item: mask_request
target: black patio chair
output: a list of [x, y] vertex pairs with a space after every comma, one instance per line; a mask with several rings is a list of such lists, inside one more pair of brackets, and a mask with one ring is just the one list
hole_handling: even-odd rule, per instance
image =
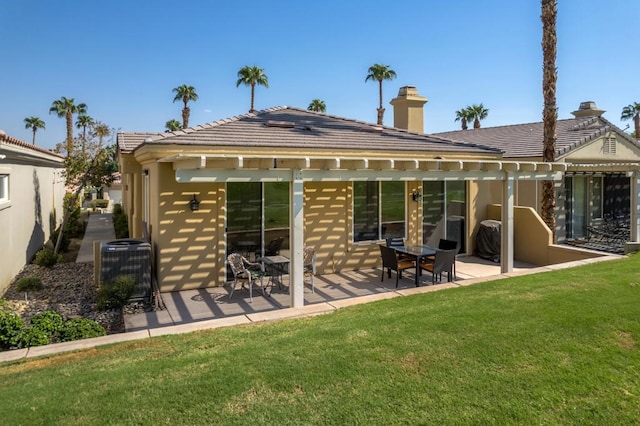
[[384, 279], [385, 270], [386, 268], [389, 278], [391, 277], [391, 270], [394, 270], [396, 273], [396, 287], [398, 287], [399, 278], [401, 278], [403, 270], [415, 267], [415, 262], [411, 260], [399, 259], [396, 254], [395, 249], [381, 245], [379, 245], [381, 253], [382, 259], [382, 274], [381, 281], [385, 280]]
[[435, 284], [436, 280], [442, 281], [442, 272], [447, 272], [448, 281], [452, 282], [452, 273], [454, 262], [455, 264], [456, 249], [449, 250], [438, 250], [435, 255], [433, 261], [427, 260], [420, 263], [419, 268], [429, 271], [432, 275], [432, 284]]

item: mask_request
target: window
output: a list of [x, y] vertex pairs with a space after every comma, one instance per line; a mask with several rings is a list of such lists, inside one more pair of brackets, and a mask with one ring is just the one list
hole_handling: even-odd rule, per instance
[[603, 151], [605, 155], [616, 155], [616, 138], [614, 137], [608, 137], [604, 139], [604, 142]]
[[446, 239], [458, 242], [462, 253], [465, 249], [466, 222], [466, 181], [423, 181], [423, 243], [432, 246], [439, 246], [439, 239]]
[[406, 201], [405, 194], [406, 190], [405, 183], [400, 181], [392, 182], [367, 182], [354, 182], [353, 189], [354, 241], [374, 241], [391, 237], [405, 237], [406, 207]]
[[591, 192], [591, 219], [603, 219], [603, 212], [602, 181], [602, 177], [593, 177], [591, 180], [591, 184], [590, 188]]
[[9, 201], [9, 175], [7, 174], [0, 174], [0, 202], [4, 202]]

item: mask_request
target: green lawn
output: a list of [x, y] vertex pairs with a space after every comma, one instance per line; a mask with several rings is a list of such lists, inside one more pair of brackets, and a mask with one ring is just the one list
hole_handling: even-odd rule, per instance
[[0, 365], [0, 418], [3, 424], [322, 424], [616, 424], [639, 424], [640, 412], [640, 256], [626, 259], [408, 297], [402, 297], [341, 310], [329, 315], [145, 340], [46, 358]]

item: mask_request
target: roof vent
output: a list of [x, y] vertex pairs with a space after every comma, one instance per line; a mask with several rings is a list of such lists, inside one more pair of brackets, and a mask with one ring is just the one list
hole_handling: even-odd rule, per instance
[[382, 127], [376, 127], [366, 126], [362, 126], [364, 127], [360, 127], [358, 131], [362, 132], [373, 133], [382, 133], [383, 129]]
[[268, 120], [265, 122], [265, 126], [268, 127], [289, 128], [293, 128], [295, 127], [295, 123], [290, 121], [284, 121]]

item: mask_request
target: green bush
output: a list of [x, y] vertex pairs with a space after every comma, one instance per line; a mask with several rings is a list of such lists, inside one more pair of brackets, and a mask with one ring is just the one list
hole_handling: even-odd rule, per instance
[[17, 339], [16, 346], [23, 348], [35, 346], [40, 346], [50, 344], [52, 339], [50, 334], [43, 330], [36, 327], [30, 327], [22, 330]]
[[127, 216], [126, 215], [120, 204], [115, 204], [113, 211], [113, 221], [116, 238], [127, 238], [129, 237]]
[[71, 319], [66, 321], [59, 332], [59, 342], [64, 342], [102, 336], [106, 335], [106, 330], [99, 324], [95, 321], [90, 319], [83, 318], [81, 319]]
[[[78, 198], [76, 196], [75, 202], [71, 211], [68, 216], [63, 237], [67, 236], [69, 238], [78, 237], [82, 235], [84, 231], [85, 227], [84, 222], [80, 220], [81, 212], [81, 208], [80, 203]], [[74, 194], [66, 194], [64, 198], [63, 206], [64, 210], [62, 211], [67, 212], [68, 207], [74, 198]]]
[[15, 313], [4, 309], [0, 311], [0, 348], [6, 350], [18, 346], [20, 334], [25, 327], [24, 321]]
[[45, 332], [50, 336], [54, 336], [63, 328], [64, 320], [61, 314], [55, 311], [49, 310], [50, 311], [41, 312], [33, 316], [30, 321], [32, 328], [36, 328], [41, 330]]
[[63, 261], [64, 257], [60, 254], [56, 255], [52, 249], [44, 248], [37, 253], [35, 259], [34, 263], [38, 265], [50, 268], [54, 266], [54, 265]]
[[123, 275], [115, 278], [114, 280], [102, 283], [98, 290], [97, 299], [97, 308], [100, 310], [119, 309], [126, 305], [133, 294], [136, 284], [136, 280], [134, 276], [128, 275]]
[[109, 201], [108, 200], [100, 199], [95, 199], [90, 202], [92, 208], [107, 208], [109, 203]]
[[[65, 252], [67, 251], [71, 241], [70, 238], [69, 233], [65, 231], [62, 236], [62, 238], [59, 249], [60, 252]], [[54, 248], [56, 244], [58, 237], [61, 228], [57, 228], [51, 235], [51, 242]]]
[[27, 276], [29, 277], [24, 277], [19, 280], [16, 285], [18, 290], [22, 292], [42, 290], [43, 286], [42, 281], [39, 277], [31, 276]]

